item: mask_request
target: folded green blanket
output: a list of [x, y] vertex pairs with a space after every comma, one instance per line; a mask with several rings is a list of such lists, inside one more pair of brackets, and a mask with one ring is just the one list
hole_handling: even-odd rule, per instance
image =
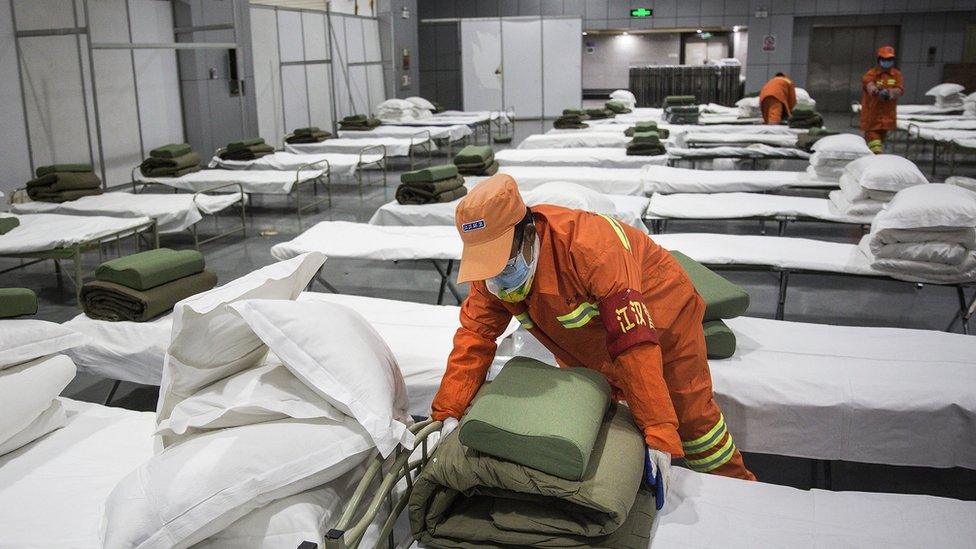
[[79, 163], [67, 163], [65, 164], [58, 164], [47, 166], [40, 166], [35, 169], [35, 176], [39, 178], [43, 176], [57, 172], [68, 173], [76, 173], [93, 172], [93, 168], [91, 164]]
[[193, 275], [175, 280], [147, 290], [137, 290], [111, 282], [97, 280], [88, 282], [83, 285], [81, 294], [84, 312], [93, 319], [115, 321], [130, 321], [141, 322], [149, 320], [171, 310], [176, 303], [186, 298], [213, 288], [217, 282], [217, 276], [208, 270]]
[[234, 160], [245, 161], [254, 160], [273, 153], [275, 148], [270, 145], [264, 144], [258, 144], [233, 150], [229, 149], [225, 150], [220, 153], [220, 158], [226, 160]]
[[699, 121], [699, 114], [697, 113], [690, 114], [674, 113], [669, 113], [665, 115], [666, 121], [671, 124], [682, 125], [696, 125]]
[[670, 251], [671, 255], [677, 260], [688, 275], [699, 294], [705, 302], [706, 306], [704, 321], [735, 318], [745, 313], [749, 305], [749, 295], [746, 291], [689, 257], [677, 251]]
[[666, 96], [663, 103], [663, 107], [667, 107], [681, 105], [697, 105], [696, 97], [692, 95], [675, 95], [673, 96]]
[[450, 164], [432, 166], [419, 170], [404, 172], [401, 176], [400, 180], [404, 183], [427, 182], [432, 182], [456, 178], [458, 174], [457, 166]]
[[606, 109], [610, 110], [616, 114], [624, 114], [632, 112], [624, 103], [617, 101], [610, 101], [605, 104]]
[[409, 182], [403, 182], [400, 186], [404, 186], [423, 191], [433, 194], [437, 194], [449, 191], [453, 191], [464, 185], [464, 178], [457, 174], [450, 178], [436, 181], [426, 182], [419, 181]]
[[464, 447], [457, 432], [443, 439], [416, 481], [408, 503], [408, 511], [412, 533], [426, 546], [464, 549], [504, 547], [602, 547], [647, 549], [655, 513], [652, 494], [642, 488], [645, 447], [643, 438], [626, 406], [614, 404], [601, 425], [585, 475], [580, 481], [566, 480], [507, 460], [494, 458]]
[[632, 143], [644, 144], [661, 145], [660, 137], [657, 131], [649, 131], [645, 132], [638, 132], [633, 135]]
[[186, 168], [197, 167], [198, 169], [201, 159], [197, 153], [192, 151], [176, 157], [168, 158], [150, 157], [145, 159], [140, 165], [140, 170], [143, 175], [150, 177], [157, 177], [174, 176], [179, 172], [183, 172]]
[[454, 164], [458, 169], [461, 174], [462, 173], [473, 171], [480, 171], [485, 169], [495, 161], [494, 156], [482, 161], [459, 163], [456, 160]]
[[41, 189], [28, 189], [28, 195], [32, 200], [40, 202], [59, 203], [67, 202], [79, 199], [88, 196], [92, 196], [101, 195], [103, 192], [101, 188], [63, 191], [45, 191]]
[[367, 118], [362, 115], [357, 115], [356, 119], [349, 120], [353, 117], [348, 117], [342, 120], [339, 125], [340, 129], [350, 131], [364, 131], [371, 130], [381, 125], [381, 120], [374, 118]]
[[322, 131], [317, 127], [305, 127], [303, 128], [297, 128], [291, 132], [295, 135], [309, 135]]
[[658, 145], [638, 143], [629, 144], [626, 149], [626, 155], [631, 156], [656, 156], [666, 154], [666, 148], [662, 145]]
[[174, 250], [166, 248], [160, 248], [126, 256], [105, 262], [97, 267], [95, 274], [97, 280], [114, 283], [137, 290], [147, 290], [178, 279], [202, 272], [205, 267], [204, 256], [197, 250]]
[[707, 357], [713, 359], [722, 359], [729, 358], [734, 355], [736, 348], [736, 339], [734, 334], [722, 320], [715, 320], [703, 323], [703, 329], [705, 337], [707, 350]]
[[14, 217], [0, 217], [0, 235], [6, 234], [15, 228], [19, 226], [20, 222], [18, 218]]
[[[405, 205], [420, 205], [452, 202], [467, 195], [467, 188], [461, 184], [449, 189], [445, 189], [438, 192], [432, 192], [423, 188], [415, 186], [414, 184], [401, 184], [397, 189], [395, 193], [395, 197], [398, 203]], [[463, 182], [462, 178], [457, 179]]]
[[493, 382], [483, 387], [461, 422], [459, 434], [461, 443], [470, 448], [495, 457], [511, 461], [567, 480], [580, 480], [586, 471], [590, 456], [610, 401], [610, 385], [602, 373], [584, 368], [556, 368], [531, 358], [515, 357], [507, 362]]
[[494, 158], [494, 153], [490, 145], [476, 146], [478, 145], [468, 145], [459, 151], [452, 161], [456, 165], [482, 163]]
[[563, 116], [586, 116], [586, 111], [582, 109], [565, 109], [561, 112]]
[[47, 192], [54, 191], [65, 191], [101, 188], [101, 181], [99, 177], [93, 173], [89, 172], [55, 172], [41, 176], [25, 183], [29, 193], [31, 189], [42, 189]]
[[255, 146], [265, 144], [265, 140], [260, 137], [255, 137], [228, 143], [226, 150], [231, 151], [243, 150]]
[[667, 113], [676, 114], [700, 114], [699, 107], [696, 105], [677, 105], [665, 108]]
[[511, 143], [514, 137], [512, 134], [507, 134], [505, 135], [496, 135], [492, 136], [492, 141], [497, 144], [506, 144]]
[[802, 129], [807, 128], [814, 128], [823, 126], [824, 121], [821, 115], [818, 114], [814, 116], [806, 118], [791, 118], [789, 122], [789, 127]]
[[285, 137], [286, 142], [291, 144], [302, 143], [314, 143], [321, 142], [332, 137], [331, 132], [317, 131], [307, 134], [296, 134]]
[[459, 166], [458, 167], [459, 174], [470, 176], [488, 176], [496, 174], [499, 168], [499, 163], [493, 159], [490, 162], [476, 166], [469, 165]]
[[340, 122], [354, 122], [352, 123], [361, 122], [365, 122], [370, 118], [364, 114], [353, 114], [355, 115], [350, 115], [343, 118]]
[[604, 108], [591, 108], [586, 110], [587, 116], [592, 119], [604, 119], [613, 117], [616, 115], [608, 109]]
[[0, 318], [10, 318], [25, 315], [32, 315], [37, 312], [38, 304], [36, 295], [32, 290], [25, 288], [0, 288]]
[[150, 151], [150, 156], [156, 158], [176, 158], [192, 152], [192, 149], [190, 145], [185, 143], [180, 143], [178, 144], [168, 144], [154, 149]]
[[587, 128], [590, 126], [587, 124], [579, 121], [565, 120], [558, 119], [553, 123], [553, 127], [557, 129], [582, 129]]

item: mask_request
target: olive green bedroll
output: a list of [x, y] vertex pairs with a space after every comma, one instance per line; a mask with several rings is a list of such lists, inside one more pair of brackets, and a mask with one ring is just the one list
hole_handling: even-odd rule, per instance
[[734, 334], [728, 326], [720, 320], [715, 320], [702, 323], [705, 337], [708, 358], [713, 359], [723, 359], [732, 357], [736, 349], [736, 339]]
[[716, 320], [735, 318], [745, 313], [749, 305], [749, 296], [746, 291], [689, 257], [677, 251], [671, 251], [672, 256], [680, 263], [689, 276], [697, 291], [706, 303], [704, 322]]
[[208, 270], [172, 281], [146, 290], [137, 290], [113, 283], [99, 280], [91, 281], [84, 284], [81, 291], [81, 296], [84, 312], [93, 319], [113, 321], [127, 321], [144, 322], [171, 310], [177, 302], [196, 294], [212, 289], [217, 283], [217, 276]]

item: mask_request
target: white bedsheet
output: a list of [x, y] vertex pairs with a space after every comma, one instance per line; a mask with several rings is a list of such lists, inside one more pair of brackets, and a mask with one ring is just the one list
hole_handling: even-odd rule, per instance
[[274, 245], [271, 249], [271, 255], [278, 260], [285, 260], [310, 251], [318, 251], [329, 257], [380, 260], [459, 260], [461, 255], [462, 243], [454, 226], [389, 227], [342, 221], [323, 221], [306, 230], [292, 240]]
[[[522, 191], [531, 190], [541, 185], [554, 181], [564, 181], [578, 184], [604, 194], [644, 196], [645, 192], [645, 184], [641, 169], [631, 168], [608, 168], [583, 166], [571, 167], [549, 166], [509, 166], [500, 168], [500, 172], [510, 175], [515, 180]], [[465, 181], [476, 183], [487, 178], [480, 177], [467, 177]]]
[[367, 131], [339, 130], [338, 138], [360, 139], [378, 137], [385, 137], [408, 138], [414, 136], [419, 132], [429, 131], [431, 139], [447, 139], [451, 141], [457, 141], [472, 134], [472, 129], [466, 124], [411, 126], [390, 125], [385, 124]]
[[257, 170], [207, 169], [177, 177], [148, 177], [136, 172], [136, 181], [142, 183], [149, 183], [166, 185], [175, 188], [194, 192], [206, 190], [216, 185], [231, 183], [237, 183], [241, 185], [245, 193], [264, 194], [289, 194], [297, 179], [303, 182], [322, 177], [325, 171], [316, 169], [302, 170], [301, 172], [293, 171]]
[[[963, 106], [955, 107], [940, 107], [933, 104], [900, 104], [896, 106], [896, 111], [898, 118], [907, 115], [942, 115], [952, 113], [962, 113]], [[861, 112], [861, 105], [858, 103], [853, 103], [851, 107], [853, 112]]]
[[921, 128], [933, 130], [976, 130], [976, 118], [970, 117], [955, 116], [947, 119], [928, 121], [923, 121], [904, 119], [899, 118], [896, 122], [897, 128], [901, 130], [908, 131], [910, 126], [917, 126]]
[[724, 158], [799, 159], [805, 160], [810, 158], [810, 154], [800, 149], [784, 147], [776, 147], [760, 144], [746, 146], [724, 146], [693, 148], [669, 147], [667, 156], [674, 160], [704, 158]]
[[495, 158], [502, 167], [517, 166], [548, 166], [552, 167], [581, 166], [611, 168], [640, 168], [646, 165], [666, 165], [669, 155], [645, 156], [627, 156], [625, 148], [583, 148], [563, 149], [559, 148], [539, 149], [509, 149], [500, 151], [495, 154]]
[[953, 143], [960, 147], [974, 149], [976, 149], [976, 137], [965, 139], [953, 139]]
[[168, 314], [147, 322], [135, 322], [127, 321], [113, 322], [93, 319], [83, 313], [64, 323], [64, 326], [88, 336], [88, 340], [83, 344], [63, 352], [73, 360], [79, 372], [117, 380], [156, 386], [160, 385], [163, 360], [171, 338], [172, 316]]
[[806, 172], [780, 171], [715, 170], [700, 170], [663, 166], [651, 166], [644, 169], [642, 174], [647, 185], [646, 192], [650, 194], [656, 192], [668, 194], [673, 193], [761, 192], [778, 190], [789, 187], [828, 188], [837, 188], [837, 181], [826, 181], [810, 177]]
[[753, 193], [732, 192], [732, 193], [698, 194], [687, 193], [671, 194], [656, 193], [651, 197], [647, 212], [647, 216], [671, 219], [731, 219], [757, 217], [797, 218], [802, 217], [847, 223], [869, 224], [874, 216], [847, 216], [834, 213], [829, 207], [829, 199]]
[[0, 213], [0, 217], [19, 217], [20, 225], [0, 237], [0, 255], [48, 251], [67, 247], [128, 229], [132, 229], [152, 221], [147, 217], [123, 218], [119, 217], [62, 215], [45, 213], [17, 215]]
[[125, 218], [148, 217], [155, 219], [160, 233], [172, 233], [184, 231], [202, 219], [202, 213], [211, 214], [223, 210], [242, 199], [238, 193], [193, 196], [189, 194], [135, 194], [127, 192], [111, 192], [93, 196], [89, 196], [63, 203], [53, 203], [32, 201], [12, 205], [11, 211], [18, 214], [41, 213], [49, 213], [84, 216], [103, 216]]
[[578, 133], [540, 134], [529, 135], [516, 147], [521, 150], [528, 149], [582, 148], [589, 147], [597, 148], [610, 147], [626, 147], [630, 142], [632, 138], [626, 136], [622, 133], [610, 132], [582, 132]]
[[758, 143], [776, 147], [796, 147], [797, 136], [793, 134], [774, 134], [745, 132], [740, 130], [739, 132], [689, 132], [680, 134], [676, 140], [678, 146], [714, 147], [733, 144], [744, 146]]
[[377, 136], [354, 138], [335, 138], [316, 143], [300, 143], [294, 144], [286, 143], [284, 147], [286, 152], [297, 154], [315, 154], [332, 153], [359, 154], [364, 147], [383, 145], [387, 157], [402, 157], [409, 156], [411, 147], [418, 147], [423, 146], [424, 151], [427, 147], [433, 151], [437, 150], [436, 145], [425, 136], [413, 139], [406, 137], [381, 137]]
[[299, 154], [279, 151], [255, 160], [248, 161], [230, 160], [223, 160], [216, 156], [212, 158], [209, 164], [210, 168], [221, 168], [231, 170], [252, 170], [297, 171], [300, 167], [313, 164], [315, 169], [325, 170], [325, 165], [320, 163], [327, 160], [329, 169], [333, 175], [349, 177], [353, 177], [361, 161], [366, 164], [378, 162], [384, 157], [380, 154], [371, 154], [363, 155], [361, 159], [359, 154], [332, 153], [310, 154]]
[[[976, 139], [976, 130], [952, 129], [935, 129], [923, 127], [919, 129], [917, 134], [921, 139], [943, 142], [948, 142], [956, 140]], [[913, 129], [912, 135], [916, 135]]]

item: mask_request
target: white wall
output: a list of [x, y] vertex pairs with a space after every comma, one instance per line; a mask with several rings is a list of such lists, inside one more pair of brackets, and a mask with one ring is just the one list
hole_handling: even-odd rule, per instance
[[0, 2], [0, 120], [3, 120], [3, 130], [0, 134], [0, 190], [8, 194], [11, 190], [21, 186], [30, 178], [31, 170], [27, 147], [26, 124], [24, 117], [13, 26], [9, 2]]
[[[680, 41], [680, 33], [639, 34], [590, 34], [581, 38], [584, 44], [583, 59], [583, 76], [582, 85], [584, 89], [627, 89], [629, 85], [629, 66], [634, 65], [675, 65], [679, 63]], [[589, 53], [586, 48], [586, 44], [592, 44], [593, 52]]]

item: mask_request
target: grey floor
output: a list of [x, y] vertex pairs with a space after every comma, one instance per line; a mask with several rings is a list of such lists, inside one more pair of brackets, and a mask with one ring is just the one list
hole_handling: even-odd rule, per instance
[[[828, 276], [795, 276], [791, 280], [786, 311], [787, 320], [857, 326], [888, 326], [944, 330], [959, 307], [955, 291], [948, 288]], [[920, 493], [976, 499], [976, 472], [960, 469], [938, 470], [835, 462], [827, 466], [802, 459], [751, 454], [746, 459], [761, 480], [804, 488], [829, 485], [835, 489]], [[258, 197], [248, 209], [246, 238], [235, 235], [202, 246], [209, 269], [217, 273], [223, 283], [273, 262], [269, 251], [272, 245], [294, 238], [300, 231], [292, 209], [281, 197]], [[429, 303], [436, 302], [439, 277], [429, 265], [330, 259], [326, 264], [325, 277], [342, 293]], [[36, 290], [41, 303], [37, 318], [61, 322], [77, 315], [71, 283], [58, 277], [51, 261], [0, 275], [0, 286], [23, 286]], [[368, 187], [361, 199], [354, 185], [334, 185], [332, 206], [313, 211], [304, 219], [305, 228], [321, 220], [367, 221], [375, 210], [391, 198], [401, 170], [391, 170], [386, 191], [378, 184]], [[748, 315], [772, 319], [775, 313], [778, 294], [778, 280], [770, 273], [728, 273], [729, 278], [749, 291], [751, 302]], [[856, 230], [822, 224], [798, 224], [790, 228], [787, 235], [855, 243], [861, 234]], [[157, 396], [156, 388], [124, 383], [112, 404], [140, 410], [153, 410]], [[733, 234], [759, 234], [759, 224], [742, 222], [705, 223], [671, 223], [668, 232], [723, 232]], [[102, 402], [112, 386], [109, 380], [81, 375], [65, 390], [68, 397]], [[528, 135], [543, 132], [551, 127], [551, 120], [518, 122], [514, 144]], [[190, 236], [175, 235], [162, 238], [162, 245], [175, 248], [192, 247]], [[827, 115], [828, 127], [851, 131], [847, 114]], [[85, 267], [90, 270], [98, 260], [89, 257]], [[211, 229], [210, 220], [204, 220], [202, 230]], [[219, 219], [225, 225], [233, 222], [229, 216]], [[446, 162], [444, 156], [435, 156], [435, 163]], [[10, 261], [0, 263], [0, 271], [8, 266]], [[804, 165], [797, 163], [791, 169], [803, 169]]]

